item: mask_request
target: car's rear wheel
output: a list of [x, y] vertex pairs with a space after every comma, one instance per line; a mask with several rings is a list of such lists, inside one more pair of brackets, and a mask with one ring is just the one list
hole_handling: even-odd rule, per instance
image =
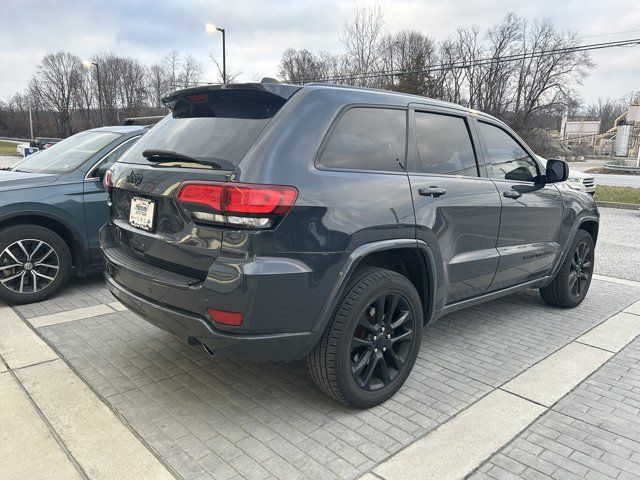
[[380, 404], [392, 396], [403, 385], [413, 366], [419, 349], [423, 322], [423, 316], [420, 298], [413, 284], [405, 277], [395, 272], [377, 268], [366, 268], [361, 271], [349, 282], [340, 304], [320, 340], [308, 356], [307, 361], [309, 370], [314, 381], [324, 392], [346, 405], [362, 408], [367, 408]]
[[590, 234], [583, 230], [578, 230], [570, 248], [569, 252], [556, 276], [549, 285], [540, 289], [541, 298], [548, 304], [565, 308], [573, 308], [580, 304], [584, 299], [589, 289], [593, 273], [594, 261], [594, 243]]
[[22, 304], [31, 303], [43, 300], [51, 296], [65, 284], [70, 274], [72, 264], [70, 251], [66, 243], [58, 234], [42, 226], [21, 224], [10, 226], [0, 230], [0, 299], [11, 304]]

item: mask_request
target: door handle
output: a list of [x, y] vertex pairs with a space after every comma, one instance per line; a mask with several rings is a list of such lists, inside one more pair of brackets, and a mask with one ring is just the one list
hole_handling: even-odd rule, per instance
[[515, 190], [507, 190], [509, 191], [504, 191], [503, 194], [504, 197], [509, 198], [516, 199], [522, 196], [522, 193], [519, 192]]
[[436, 198], [442, 195], [446, 194], [446, 190], [443, 188], [435, 186], [432, 186], [428, 187], [423, 187], [418, 189], [418, 191], [419, 195], [424, 196], [430, 196], [434, 198]]

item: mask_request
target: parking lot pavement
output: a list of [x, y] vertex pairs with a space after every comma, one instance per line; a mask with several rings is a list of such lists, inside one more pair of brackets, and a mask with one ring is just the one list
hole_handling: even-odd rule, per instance
[[8, 156], [0, 155], [0, 168], [4, 168], [10, 166], [17, 161], [21, 159], [21, 157], [17, 156]]
[[[640, 288], [595, 279], [585, 303], [570, 311], [544, 306], [536, 291], [525, 292], [452, 314], [425, 330], [422, 347], [414, 370], [403, 389], [386, 404], [363, 412], [344, 408], [320, 393], [307, 376], [303, 364], [241, 363], [212, 358], [143, 321], [114, 302], [98, 278], [87, 281], [74, 281], [60, 296], [42, 303], [14, 308], [54, 350], [128, 426], [144, 444], [182, 478], [247, 479], [278, 478], [351, 479], [371, 471], [390, 480], [403, 456], [417, 450], [420, 458], [426, 458], [421, 445], [444, 446], [443, 452], [453, 451], [447, 438], [464, 438], [466, 448], [451, 455], [452, 460], [465, 459], [466, 465], [448, 468], [446, 472], [468, 472], [483, 464], [474, 475], [501, 478], [495, 465], [512, 460], [509, 439], [531, 436], [527, 427], [541, 412], [546, 412], [529, 429], [555, 415], [567, 415], [559, 403], [549, 410], [546, 399], [563, 394], [613, 355], [591, 345], [601, 337], [596, 330], [579, 345], [573, 340], [640, 299]], [[528, 387], [544, 376], [546, 362], [553, 362], [547, 371], [560, 371], [569, 377], [560, 376], [550, 397], [530, 400]], [[493, 416], [506, 424], [489, 424], [479, 432], [499, 432], [488, 441], [474, 440], [466, 418], [487, 418], [486, 405], [493, 405]], [[622, 415], [637, 406], [631, 392], [619, 408]], [[625, 380], [633, 388], [640, 389], [640, 377], [632, 371]], [[582, 366], [574, 376], [570, 361], [579, 361]], [[564, 399], [567, 403], [579, 389], [594, 390], [581, 385]], [[544, 460], [552, 454], [541, 451], [533, 456]], [[620, 330], [618, 323], [601, 327]], [[615, 367], [620, 377], [626, 376], [620, 367]], [[511, 379], [530, 378], [523, 384]], [[617, 362], [626, 349], [609, 363]], [[523, 463], [521, 471], [533, 468]], [[625, 459], [634, 462], [632, 453]]]
[[474, 480], [516, 478], [622, 479], [640, 479], [640, 340], [635, 340], [554, 406], [509, 444], [480, 467], [470, 478]]
[[595, 273], [602, 275], [636, 281], [640, 281], [640, 211], [616, 209], [612, 208], [600, 208], [601, 217], [598, 242], [596, 249]]

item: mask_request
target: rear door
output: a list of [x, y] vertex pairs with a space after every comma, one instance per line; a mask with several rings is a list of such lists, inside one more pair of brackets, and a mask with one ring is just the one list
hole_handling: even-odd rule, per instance
[[498, 189], [502, 203], [502, 213], [497, 248], [500, 254], [500, 263], [490, 290], [498, 290], [522, 283], [542, 276], [549, 271], [560, 250], [559, 238], [563, 208], [562, 198], [556, 186], [551, 184], [545, 186], [538, 182], [542, 171], [540, 165], [534, 160], [533, 156], [520, 140], [499, 124], [486, 121], [478, 121], [478, 130], [481, 136], [489, 174]]
[[475, 130], [466, 115], [460, 111], [416, 106], [412, 111], [413, 120], [410, 137], [408, 167], [417, 224], [417, 238], [426, 242], [439, 257], [436, 261], [441, 262], [445, 278], [445, 289], [435, 308], [483, 294], [491, 283], [498, 264], [498, 254], [496, 248], [500, 218], [501, 203], [494, 183], [487, 176], [482, 159], [474, 146]]

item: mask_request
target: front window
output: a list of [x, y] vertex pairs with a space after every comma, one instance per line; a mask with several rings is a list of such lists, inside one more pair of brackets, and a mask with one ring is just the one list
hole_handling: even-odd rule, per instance
[[14, 170], [31, 173], [43, 173], [60, 174], [69, 172], [76, 169], [97, 152], [119, 137], [120, 133], [97, 131], [85, 131], [72, 136], [58, 143], [47, 149], [27, 157], [12, 168]]
[[483, 122], [479, 122], [480, 131], [485, 140], [488, 155], [491, 165], [489, 169], [490, 177], [501, 180], [534, 182], [539, 175], [537, 164], [524, 149], [510, 134], [498, 127]]

